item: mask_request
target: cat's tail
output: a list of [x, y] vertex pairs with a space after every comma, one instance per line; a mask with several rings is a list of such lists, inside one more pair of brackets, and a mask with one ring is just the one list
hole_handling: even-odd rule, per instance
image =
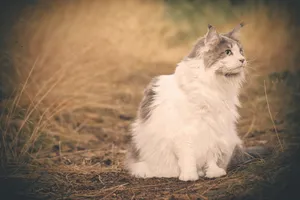
[[274, 151], [273, 149], [265, 146], [255, 146], [251, 147], [245, 147], [247, 148], [236, 147], [234, 151], [230, 163], [229, 161], [228, 170], [231, 170], [237, 167], [245, 164], [258, 159], [263, 159], [267, 157], [272, 155]]

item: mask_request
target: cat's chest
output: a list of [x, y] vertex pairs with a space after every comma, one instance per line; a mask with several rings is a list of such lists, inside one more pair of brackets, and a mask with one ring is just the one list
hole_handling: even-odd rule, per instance
[[196, 115], [209, 115], [228, 116], [226, 117], [234, 116], [236, 113], [236, 106], [233, 100], [220, 99], [222, 98], [215, 100], [208, 99], [210, 100], [199, 100], [199, 102], [194, 102], [187, 104], [189, 108], [189, 112], [193, 113]]
[[199, 130], [203, 126], [211, 127], [218, 132], [223, 132], [224, 130], [229, 131], [233, 129], [234, 129], [234, 125], [238, 117], [238, 115], [236, 107], [234, 103], [235, 102], [232, 102], [220, 99], [219, 101], [202, 102], [199, 104], [193, 104], [193, 103], [189, 105], [187, 116], [189, 116], [188, 120], [190, 121], [194, 121], [195, 125], [200, 127], [198, 127]]

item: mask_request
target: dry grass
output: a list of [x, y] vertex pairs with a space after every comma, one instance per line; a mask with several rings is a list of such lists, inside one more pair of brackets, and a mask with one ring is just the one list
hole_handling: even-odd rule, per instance
[[[44, 188], [34, 189], [44, 195], [62, 195], [64, 191], [58, 192], [60, 187], [69, 191], [68, 198], [79, 199], [102, 197], [109, 199], [113, 197], [126, 199], [144, 197], [146, 189], [152, 195], [159, 191], [160, 198], [167, 198], [174, 194], [176, 198], [193, 199], [197, 196], [202, 198], [215, 197], [222, 191], [225, 196], [236, 194], [247, 179], [250, 183], [261, 178], [246, 170], [218, 180], [203, 180], [196, 183], [185, 184], [174, 180], [162, 180], [154, 179], [149, 181], [137, 180], [128, 177], [122, 170], [122, 160], [128, 133], [128, 126], [135, 116], [137, 106], [141, 97], [143, 88], [152, 77], [158, 74], [172, 73], [177, 63], [187, 54], [196, 38], [204, 34], [208, 23], [215, 25], [221, 32], [229, 30], [242, 20], [249, 24], [243, 29], [242, 41], [250, 63], [248, 81], [241, 96], [243, 107], [241, 111], [242, 119], [239, 124], [239, 129], [247, 144], [266, 143], [275, 146], [281, 143], [285, 144], [283, 136], [272, 131], [275, 123], [275, 132], [282, 132], [285, 126], [284, 119], [288, 109], [287, 104], [291, 99], [289, 94], [282, 98], [283, 94], [287, 94], [287, 88], [284, 83], [266, 78], [269, 73], [296, 69], [295, 60], [299, 46], [294, 42], [297, 29], [291, 27], [287, 13], [260, 4], [253, 7], [241, 6], [232, 8], [226, 0], [221, 8], [208, 3], [203, 6], [187, 4], [171, 4], [166, 8], [161, 1], [117, 0], [105, 1], [95, 0], [59, 1], [48, 1], [26, 8], [18, 21], [13, 27], [8, 50], [0, 59], [13, 66], [13, 71], [9, 73], [4, 82], [9, 83], [4, 89], [11, 97], [4, 100], [1, 105], [3, 111], [1, 117], [2, 141], [2, 157], [9, 161], [17, 160], [41, 167], [50, 174], [40, 176], [38, 183], [43, 183]], [[100, 174], [106, 177], [105, 182], [99, 185], [100, 178], [94, 181], [92, 177]], [[210, 192], [214, 189], [222, 188], [218, 193]], [[169, 185], [167, 189], [162, 189], [160, 185]], [[51, 182], [56, 186], [51, 187], [45, 186]], [[268, 80], [264, 88], [264, 79]], [[235, 181], [237, 186], [230, 186]]]

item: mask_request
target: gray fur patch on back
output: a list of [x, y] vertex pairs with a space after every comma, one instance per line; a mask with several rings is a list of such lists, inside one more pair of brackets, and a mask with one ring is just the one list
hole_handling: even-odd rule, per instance
[[[139, 107], [138, 114], [138, 118], [142, 121], [140, 122], [144, 122], [151, 116], [151, 112], [153, 109], [152, 105], [155, 99], [156, 93], [154, 90], [154, 87], [156, 87], [156, 84], [158, 80], [158, 77], [154, 77], [148, 85], [144, 91], [144, 95]], [[132, 134], [129, 139], [129, 144], [128, 153], [129, 159], [133, 160], [136, 162], [138, 162], [140, 158], [140, 151], [137, 147], [135, 143], [132, 138]]]
[[150, 116], [153, 109], [152, 105], [155, 99], [156, 93], [154, 89], [156, 86], [157, 80], [158, 82], [158, 77], [154, 77], [148, 85], [144, 91], [144, 95], [142, 101], [141, 101], [138, 113], [138, 117], [144, 122], [149, 119]]
[[231, 38], [227, 37], [223, 35], [220, 35], [220, 41], [218, 44], [213, 47], [212, 47], [207, 51], [202, 53], [201, 57], [200, 57], [200, 53], [204, 46], [205, 46], [204, 42], [205, 38], [201, 38], [194, 46], [192, 50], [187, 57], [193, 59], [191, 58], [203, 58], [204, 62], [204, 64], [206, 67], [210, 67], [219, 60], [220, 60], [226, 57], [227, 56], [224, 50], [231, 49], [235, 43], [236, 44], [241, 48], [241, 51], [243, 49], [241, 43], [238, 41]]

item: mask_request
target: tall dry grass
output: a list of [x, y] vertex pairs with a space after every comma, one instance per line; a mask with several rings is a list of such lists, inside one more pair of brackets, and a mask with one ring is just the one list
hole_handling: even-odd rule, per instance
[[[260, 4], [250, 10], [245, 7], [233, 7], [226, 1], [231, 9], [222, 12], [222, 7], [209, 3], [204, 6], [194, 7], [185, 2], [189, 12], [181, 14], [190, 18], [173, 18], [171, 13], [182, 12], [177, 6], [171, 9], [161, 1], [119, 0], [104, 1], [92, 0], [79, 0], [75, 1], [43, 1], [37, 5], [29, 7], [23, 12], [22, 16], [14, 26], [11, 34], [8, 53], [14, 72], [7, 75], [7, 81], [14, 90], [13, 96], [2, 103], [6, 110], [2, 116], [2, 139], [6, 149], [5, 153], [15, 157], [27, 154], [30, 150], [35, 153], [51, 144], [51, 138], [57, 136], [64, 140], [73, 140], [80, 142], [91, 139], [78, 133], [78, 128], [83, 124], [97, 124], [99, 118], [105, 118], [108, 125], [100, 124], [106, 128], [110, 128], [116, 121], [117, 113], [124, 113], [134, 116], [144, 87], [152, 76], [163, 73], [172, 73], [177, 63], [187, 54], [197, 37], [204, 35], [208, 23], [215, 25], [221, 31], [228, 31], [241, 21], [245, 21], [248, 25], [243, 29], [242, 40], [250, 63], [249, 70], [250, 78], [246, 87], [243, 100], [246, 106], [242, 113], [245, 118], [243, 122], [246, 131], [255, 116], [264, 109], [257, 106], [257, 102], [263, 101], [256, 90], [263, 91], [257, 81], [257, 77], [275, 71], [280, 71], [288, 68], [293, 70], [297, 47], [288, 16], [284, 11], [276, 12], [272, 9]], [[269, 119], [267, 115], [256, 121], [257, 128], [263, 128]], [[38, 145], [37, 141], [46, 135], [49, 140]], [[275, 102], [280, 103], [278, 97]], [[229, 11], [232, 15], [227, 16]]]

